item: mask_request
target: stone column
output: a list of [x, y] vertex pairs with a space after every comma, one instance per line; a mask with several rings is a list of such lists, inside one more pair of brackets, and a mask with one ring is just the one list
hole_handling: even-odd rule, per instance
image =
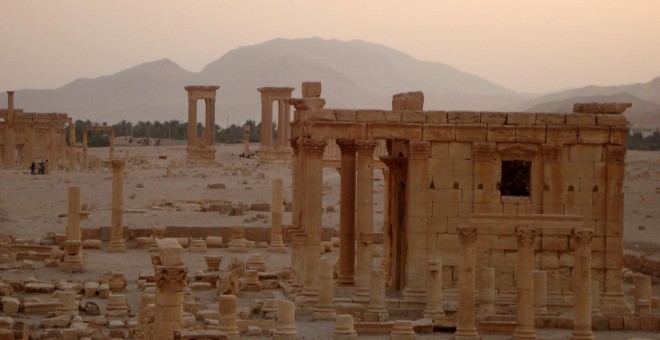
[[371, 272], [370, 284], [371, 286], [369, 303], [367, 308], [363, 315], [364, 321], [371, 322], [385, 322], [389, 318], [389, 314], [385, 304], [385, 295], [386, 291], [385, 286], [385, 277], [382, 269], [372, 269]]
[[205, 145], [214, 145], [214, 128], [213, 124], [214, 108], [212, 102], [214, 101], [208, 97], [205, 101], [205, 128], [204, 133], [205, 141]]
[[325, 259], [320, 262], [319, 279], [319, 289], [318, 300], [313, 312], [313, 318], [316, 320], [335, 320], [336, 316], [336, 312], [333, 303], [334, 290], [333, 277], [334, 266], [332, 260]]
[[601, 312], [604, 314], [631, 315], [633, 312], [625, 300], [622, 287], [623, 275], [623, 248], [621, 240], [623, 236], [624, 212], [624, 195], [622, 191], [625, 174], [625, 163], [626, 149], [625, 145], [606, 145], [603, 157], [606, 163], [607, 178], [604, 208], [605, 214], [599, 218], [599, 223], [606, 223], [605, 242], [607, 246], [606, 253], [606, 259], [605, 278], [602, 298]]
[[159, 253], [162, 264], [155, 267], [156, 287], [157, 287], [156, 298], [155, 333], [157, 339], [174, 339], [174, 332], [182, 328], [183, 316], [183, 290], [186, 285], [187, 269], [180, 261], [181, 245], [174, 239], [164, 239], [159, 241]]
[[35, 161], [35, 135], [34, 126], [32, 125], [28, 125], [26, 129], [27, 133], [27, 137], [28, 139], [26, 147], [26, 155], [27, 163], [28, 165]]
[[[72, 120], [69, 124], [69, 161], [68, 159], [69, 164], [68, 169], [69, 167], [70, 171], [74, 171], [75, 169], [76, 151], [76, 139], [75, 126], [75, 122]], [[31, 158], [29, 161], [32, 162]]]
[[284, 106], [284, 110], [283, 121], [280, 126], [280, 130], [281, 130], [284, 137], [282, 146], [286, 147], [286, 142], [290, 137], [291, 134], [290, 129], [291, 129], [290, 124], [291, 119], [290, 118], [290, 105], [287, 100], [283, 100]]
[[284, 113], [285, 107], [285, 100], [281, 99], [277, 101], [278, 105], [278, 130], [277, 143], [276, 148], [282, 148], [286, 146], [285, 144], [288, 138], [285, 134], [284, 121], [285, 111]]
[[5, 134], [3, 164], [3, 168], [8, 169], [14, 169], [16, 160], [15, 155], [15, 134], [13, 120], [14, 111], [13, 100], [14, 91], [7, 91], [8, 99], [8, 110], [5, 127]]
[[218, 329], [227, 335], [229, 339], [239, 339], [239, 329], [237, 325], [237, 318], [236, 314], [237, 304], [237, 300], [235, 295], [220, 295], [218, 299], [219, 301], [219, 322]]
[[480, 268], [479, 300], [479, 313], [486, 315], [491, 315], [495, 314], [494, 297], [495, 299], [495, 269], [491, 267]]
[[517, 315], [516, 328], [513, 335], [513, 339], [536, 339], [536, 335], [534, 325], [534, 245], [536, 233], [535, 229], [531, 227], [517, 227], [516, 232], [517, 236], [518, 254], [516, 270], [515, 274], [517, 283]]
[[475, 314], [475, 293], [476, 279], [475, 275], [476, 263], [476, 258], [475, 243], [477, 235], [477, 228], [470, 226], [458, 226], [457, 231], [459, 237], [461, 252], [459, 258], [458, 303], [457, 320], [457, 328], [454, 334], [456, 339], [465, 339], [476, 340], [481, 339], [476, 329]]
[[113, 252], [121, 252], [125, 251], [125, 241], [123, 238], [123, 182], [124, 160], [114, 160], [111, 162], [113, 171], [112, 192], [111, 240], [111, 241], [108, 247], [108, 251]]
[[341, 284], [345, 284], [349, 285], [355, 283], [355, 209], [356, 159], [356, 148], [355, 141], [351, 139], [339, 139], [336, 141], [341, 151], [341, 163], [340, 174], [341, 178], [340, 205], [340, 230], [339, 265], [337, 282]]
[[276, 327], [273, 333], [273, 340], [294, 340], [298, 339], [298, 335], [295, 323], [295, 304], [289, 301], [281, 300], [278, 307], [278, 314]]
[[82, 163], [81, 167], [83, 172], [87, 172], [89, 171], [88, 162], [88, 132], [85, 128], [83, 131], [83, 138], [82, 145], [83, 149], [82, 158]]
[[385, 271], [386, 277], [386, 282], [391, 278], [390, 267], [391, 247], [390, 249], [391, 242], [389, 230], [390, 228], [390, 213], [391, 215], [390, 192], [391, 188], [390, 183], [390, 168], [386, 166], [382, 169], [384, 186], [383, 197], [383, 224], [381, 229], [383, 234], [383, 255], [381, 261], [381, 268]]
[[318, 293], [318, 269], [320, 257], [320, 247], [322, 232], [322, 196], [323, 174], [323, 162], [322, 157], [327, 142], [324, 140], [308, 138], [303, 138], [302, 145], [306, 155], [305, 184], [304, 212], [303, 225], [306, 236], [304, 260], [304, 286], [300, 295], [310, 297], [315, 300]]
[[574, 303], [573, 314], [574, 326], [571, 339], [594, 339], [591, 327], [591, 244], [594, 234], [593, 230], [584, 228], [574, 229], [573, 238], [575, 242], [574, 263], [573, 274], [576, 276], [572, 279], [575, 284], [574, 291]]
[[547, 306], [547, 271], [534, 271], [534, 296], [535, 314], [539, 314], [543, 315], [548, 313]]
[[80, 187], [69, 187], [68, 192], [68, 202], [67, 225], [67, 240], [81, 240], [80, 216], [81, 210], [81, 191]]
[[362, 140], [356, 141], [357, 157], [356, 206], [356, 227], [358, 230], [358, 236], [356, 254], [356, 268], [355, 295], [365, 297], [369, 295], [370, 287], [370, 276], [373, 258], [372, 251], [373, 233], [373, 155], [376, 144], [375, 140]]
[[442, 274], [442, 257], [432, 257], [427, 260], [427, 302], [426, 307], [423, 313], [424, 318], [430, 319], [437, 323], [439, 319], [445, 316], [443, 307]]
[[54, 155], [55, 155], [54, 148], [55, 150], [54, 126], [50, 123], [47, 130], [47, 161], [45, 165], [45, 170], [46, 174], [51, 174], [53, 169], [54, 169], [54, 165], [56, 161]]
[[271, 241], [269, 251], [281, 253], [287, 251], [283, 242], [282, 226], [283, 210], [283, 181], [280, 177], [272, 180], [272, 193], [271, 216], [272, 214]]
[[406, 268], [405, 286], [402, 293], [403, 299], [408, 301], [425, 302], [426, 292], [426, 261], [429, 238], [427, 234], [429, 171], [428, 161], [430, 148], [430, 143], [425, 141], [408, 141], [409, 154], [405, 193], [406, 201], [406, 214], [404, 222], [406, 226], [407, 251], [405, 268]]
[[196, 131], [197, 119], [197, 100], [189, 98], [188, 101], [188, 123], [187, 128], [188, 138], [188, 147], [194, 146], [197, 135]]
[[261, 149], [267, 148], [271, 148], [273, 146], [272, 137], [272, 102], [269, 98], [262, 95], [261, 101], [262, 103], [261, 128], [261, 136], [260, 141]]

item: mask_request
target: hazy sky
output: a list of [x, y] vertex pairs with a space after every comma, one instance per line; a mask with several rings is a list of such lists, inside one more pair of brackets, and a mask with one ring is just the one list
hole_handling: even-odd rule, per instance
[[421, 60], [445, 63], [463, 71], [476, 74], [517, 91], [536, 92], [593, 84], [606, 85], [646, 82], [660, 75], [660, 1], [656, 0], [526, 0], [470, 1], [356, 0], [292, 1], [216, 0], [114, 0], [110, 1], [82, 0], [1, 0], [0, 9], [0, 91], [27, 88], [57, 88], [79, 77], [91, 78], [114, 73], [147, 61], [168, 58], [190, 71], [197, 72], [230, 50], [245, 45], [251, 45], [275, 38], [298, 38], [315, 37], [344, 40], [359, 39], [392, 47]]

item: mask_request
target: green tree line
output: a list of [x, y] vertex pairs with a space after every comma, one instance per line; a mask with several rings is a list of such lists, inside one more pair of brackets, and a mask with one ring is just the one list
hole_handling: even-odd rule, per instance
[[660, 150], [660, 131], [656, 131], [651, 135], [645, 137], [640, 133], [635, 133], [628, 136], [627, 141], [627, 145], [628, 149], [633, 150]]
[[[147, 121], [139, 121], [135, 123], [124, 120], [112, 125], [116, 137], [121, 137], [126, 136], [134, 138], [168, 139], [181, 140], [187, 139], [187, 135], [188, 123], [177, 120], [172, 120], [161, 122], [157, 120], [153, 122]], [[261, 123], [257, 123], [253, 120], [249, 119], [242, 125], [233, 124], [226, 128], [215, 125], [215, 139], [216, 143], [243, 143], [243, 125], [247, 124], [251, 126], [250, 142], [256, 143], [260, 142], [260, 137]], [[93, 147], [98, 147], [109, 146], [109, 136], [101, 132], [88, 133], [88, 146]], [[82, 141], [84, 128], [88, 126], [109, 126], [106, 122], [99, 123], [88, 120], [76, 120], [76, 141]], [[204, 127], [201, 123], [197, 123], [197, 132], [199, 136], [203, 133]], [[273, 122], [273, 136], [277, 136], [277, 125]]]

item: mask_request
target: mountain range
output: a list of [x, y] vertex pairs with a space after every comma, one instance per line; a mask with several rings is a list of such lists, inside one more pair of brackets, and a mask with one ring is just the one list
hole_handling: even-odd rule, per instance
[[[185, 120], [187, 116], [187, 96], [183, 87], [189, 85], [219, 85], [216, 104], [216, 120], [222, 126], [226, 120], [240, 125], [247, 119], [260, 120], [260, 95], [256, 88], [270, 86], [295, 87], [294, 97], [300, 97], [300, 84], [304, 81], [322, 81], [322, 95], [330, 108], [364, 108], [387, 109], [391, 107], [391, 96], [395, 93], [420, 90], [424, 92], [426, 110], [462, 110], [572, 112], [573, 102], [632, 102], [634, 106], [625, 113], [634, 125], [660, 125], [660, 76], [647, 83], [605, 87], [591, 86], [538, 96], [519, 93], [476, 75], [464, 72], [442, 63], [421, 61], [392, 48], [359, 40], [345, 41], [308, 38], [304, 39], [276, 39], [253, 45], [236, 48], [204, 67], [199, 73], [189, 72], [168, 59], [149, 62], [113, 74], [92, 79], [82, 78], [56, 89], [42, 90], [23, 89], [15, 92], [15, 106], [30, 112], [65, 112], [77, 119], [114, 123], [121, 121]], [[6, 107], [6, 96], [0, 96], [0, 107]]]

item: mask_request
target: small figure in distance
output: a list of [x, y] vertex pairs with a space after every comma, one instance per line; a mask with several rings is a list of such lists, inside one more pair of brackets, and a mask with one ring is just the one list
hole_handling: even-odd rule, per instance
[[31, 175], [35, 175], [36, 170], [36, 166], [35, 162], [32, 162], [30, 168], [31, 171]]

